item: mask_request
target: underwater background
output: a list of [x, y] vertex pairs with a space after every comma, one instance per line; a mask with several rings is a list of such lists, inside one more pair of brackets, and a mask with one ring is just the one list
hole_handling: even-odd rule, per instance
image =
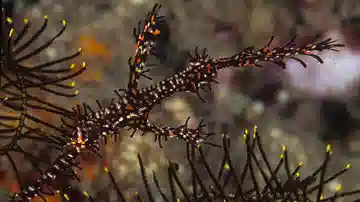
[[[188, 116], [192, 117], [191, 121], [195, 126], [202, 118], [208, 125], [210, 131], [219, 134], [211, 140], [220, 144], [222, 132], [232, 137], [232, 156], [240, 166], [245, 160], [244, 146], [241, 142], [244, 129], [257, 125], [270, 161], [276, 164], [279, 158], [282, 145], [287, 145], [290, 159], [296, 165], [300, 160], [304, 165], [302, 173], [310, 172], [322, 162], [324, 145], [328, 143], [333, 145], [333, 155], [329, 172], [334, 172], [343, 168], [345, 164], [350, 163], [353, 169], [343, 176], [328, 185], [326, 191], [331, 192], [335, 190], [337, 183], [342, 183], [344, 188], [355, 189], [360, 187], [360, 182], [357, 171], [360, 167], [360, 58], [360, 2], [352, 0], [158, 0], [162, 6], [161, 11], [168, 23], [168, 32], [161, 42], [165, 57], [159, 61], [153, 61], [158, 65], [149, 72], [154, 81], [142, 81], [143, 86], [171, 75], [187, 65], [187, 51], [192, 51], [195, 47], [206, 48], [212, 57], [230, 55], [249, 46], [261, 47], [265, 45], [271, 36], [275, 36], [273, 46], [284, 44], [294, 35], [298, 35], [297, 42], [302, 44], [321, 31], [325, 37], [332, 37], [347, 46], [338, 52], [326, 51], [320, 54], [325, 63], [319, 64], [311, 58], [304, 58], [309, 67], [305, 69], [297, 62], [289, 61], [286, 71], [275, 65], [269, 64], [262, 68], [239, 69], [233, 68], [222, 71], [219, 76], [219, 84], [213, 86], [213, 94], [203, 93], [208, 102], [204, 104], [195, 96], [184, 93], [178, 94], [167, 100], [161, 106], [157, 106], [150, 119], [155, 122], [175, 126], [183, 124]], [[77, 61], [86, 60], [89, 69], [75, 80], [81, 94], [73, 99], [57, 98], [46, 95], [39, 95], [45, 100], [55, 102], [69, 108], [84, 101], [95, 107], [97, 98], [102, 103], [108, 103], [114, 96], [114, 89], [126, 87], [128, 79], [128, 57], [134, 53], [135, 47], [132, 31], [152, 7], [155, 1], [137, 0], [13, 0], [14, 6], [13, 10], [14, 22], [22, 22], [25, 17], [32, 20], [32, 29], [42, 25], [44, 15], [49, 15], [49, 25], [43, 37], [50, 37], [60, 29], [62, 19], [68, 20], [68, 27], [64, 35], [57, 40], [52, 47], [30, 62], [36, 63], [65, 55], [70, 51], [82, 46], [84, 53]], [[160, 181], [166, 181], [168, 160], [179, 162], [179, 175], [186, 181], [189, 175], [183, 145], [176, 141], [168, 141], [162, 150], [154, 141], [151, 134], [130, 138], [131, 132], [123, 131], [118, 142], [110, 142], [104, 147], [102, 152], [122, 190], [129, 194], [135, 191], [144, 191], [144, 185], [138, 182], [141, 177], [138, 167], [137, 153], [141, 154], [147, 173], [156, 172]], [[111, 185], [108, 178], [103, 172], [100, 161], [97, 157], [89, 156], [83, 163], [81, 187], [94, 195], [103, 196], [104, 200], [115, 201], [116, 195], [115, 191], [109, 191]], [[4, 194], [18, 190], [13, 173], [9, 171], [9, 163], [5, 157], [0, 157], [0, 188]], [[29, 142], [24, 147], [30, 150], [36, 151], [50, 159], [55, 157], [46, 146]], [[22, 164], [22, 157], [14, 157], [20, 165], [21, 177], [28, 181], [36, 176], [26, 163]], [[206, 153], [210, 164], [216, 166], [221, 156], [216, 150], [209, 149]], [[60, 120], [47, 114], [37, 114], [42, 118], [55, 123]], [[56, 197], [51, 197], [50, 202], [61, 201]]]

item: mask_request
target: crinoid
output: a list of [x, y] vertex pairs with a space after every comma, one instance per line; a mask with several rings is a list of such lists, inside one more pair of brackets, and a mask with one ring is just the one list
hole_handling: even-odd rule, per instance
[[[138, 82], [141, 77], [152, 79], [145, 73], [149, 71], [147, 61], [149, 56], [158, 57], [157, 42], [162, 34], [162, 26], [165, 21], [158, 13], [160, 5], [156, 4], [148, 14], [143, 24], [139, 22], [138, 28], [133, 30], [136, 44], [134, 56], [129, 58], [129, 79], [127, 89], [116, 90], [117, 98], [113, 99], [109, 106], [102, 106], [98, 100], [99, 110], [91, 109], [88, 105], [78, 106], [74, 109], [75, 114], [53, 107], [51, 103], [46, 103], [42, 109], [61, 114], [68, 121], [63, 121], [63, 128], [53, 127], [65, 140], [60, 154], [51, 165], [41, 175], [37, 181], [12, 196], [12, 201], [28, 201], [37, 196], [42, 196], [55, 193], [44, 189], [61, 178], [78, 179], [74, 168], [78, 166], [77, 156], [85, 151], [98, 152], [101, 140], [105, 140], [110, 135], [117, 136], [123, 128], [133, 130], [132, 137], [136, 131], [141, 131], [143, 135], [153, 133], [160, 147], [162, 146], [162, 140], [179, 139], [193, 146], [204, 143], [206, 138], [213, 134], [203, 130], [205, 125], [200, 123], [197, 128], [188, 128], [188, 118], [182, 126], [174, 127], [152, 124], [148, 118], [153, 108], [158, 105], [165, 99], [178, 92], [192, 92], [204, 101], [199, 92], [203, 87], [209, 87], [216, 82], [217, 73], [222, 69], [232, 67], [243, 68], [262, 67], [263, 63], [270, 62], [285, 68], [285, 59], [297, 60], [302, 66], [306, 67], [306, 63], [294, 56], [301, 55], [310, 56], [322, 63], [322, 59], [313, 52], [328, 50], [334, 50], [345, 45], [338, 44], [330, 38], [319, 42], [314, 41], [308, 44], [302, 45], [294, 45], [295, 38], [283, 46], [270, 48], [273, 37], [265, 47], [257, 50], [251, 47], [228, 57], [215, 58], [208, 56], [205, 49], [200, 53], [196, 47], [194, 54], [189, 54], [189, 65], [179, 72], [155, 84], [145, 88], [138, 88]], [[64, 96], [73, 96], [62, 93], [57, 93], [46, 86], [55, 84], [59, 87], [65, 87], [57, 83], [69, 77], [58, 79], [49, 79], [45, 82], [40, 82], [35, 72], [40, 71], [44, 74], [49, 73], [47, 69], [41, 65], [30, 68], [25, 68], [20, 65], [15, 65], [23, 79], [15, 79], [14, 83], [21, 83], [27, 88], [35, 87], [52, 93]], [[17, 63], [36, 53], [36, 52], [17, 58]], [[21, 46], [13, 52], [17, 54], [24, 48]], [[65, 191], [59, 190], [64, 197], [69, 198]], [[63, 71], [50, 71], [51, 74], [59, 73]], [[82, 69], [71, 75], [75, 77]], [[10, 28], [10, 40], [13, 32]], [[27, 104], [26, 106], [35, 108], [37, 107]], [[44, 121], [37, 120], [47, 126]], [[75, 57], [76, 54], [66, 59]]]
[[[314, 202], [336, 201], [339, 199], [360, 194], [360, 190], [355, 190], [347, 192], [342, 192], [340, 183], [334, 194], [327, 196], [323, 194], [326, 185], [345, 173], [350, 168], [349, 164], [345, 165], [344, 169], [332, 174], [327, 174], [328, 167], [332, 152], [331, 145], [326, 145], [325, 150], [325, 158], [319, 167], [313, 172], [306, 176], [300, 176], [300, 172], [303, 165], [300, 161], [295, 169], [290, 169], [291, 166], [287, 151], [286, 146], [282, 146], [282, 153], [279, 161], [276, 166], [271, 166], [265, 151], [259, 134], [255, 126], [253, 134], [249, 134], [246, 129], [243, 138], [246, 149], [244, 153], [246, 160], [245, 164], [236, 167], [230, 151], [230, 138], [224, 134], [222, 138], [222, 158], [219, 159], [219, 169], [213, 169], [208, 162], [204, 154], [202, 146], [196, 148], [188, 144], [186, 148], [187, 160], [190, 168], [188, 172], [191, 178], [190, 183], [185, 183], [177, 173], [179, 167], [177, 163], [173, 162], [169, 162], [168, 173], [168, 187], [161, 186], [157, 176], [153, 171], [152, 180], [147, 178], [142, 158], [138, 155], [139, 166], [145, 191], [144, 193], [134, 193], [134, 198], [126, 198], [124, 193], [120, 189], [114, 177], [106, 166], [104, 168], [118, 196], [118, 201], [157, 201], [161, 200], [166, 201], [227, 201], [250, 202], [269, 202], [278, 201], [301, 202]], [[86, 191], [82, 193], [92, 202], [96, 202], [98, 199], [89, 195]], [[280, 172], [286, 173], [286, 179], [281, 181]], [[151, 189], [151, 183], [154, 183], [156, 189]]]
[[74, 64], [65, 67], [57, 67], [62, 63], [66, 62], [76, 57], [80, 54], [80, 50], [72, 55], [55, 60], [32, 66], [28, 65], [30, 60], [47, 49], [64, 31], [66, 27], [66, 20], [61, 21], [62, 27], [58, 33], [38, 47], [34, 48], [30, 48], [46, 29], [49, 17], [45, 16], [43, 25], [33, 34], [29, 34], [30, 21], [24, 18], [24, 26], [17, 31], [14, 27], [12, 17], [7, 17], [2, 3], [0, 16], [1, 30], [1, 45], [0, 92], [1, 99], [0, 104], [1, 108], [0, 123], [0, 156], [5, 156], [8, 160], [10, 166], [14, 171], [20, 187], [22, 189], [27, 186], [22, 181], [19, 172], [19, 165], [14, 159], [14, 155], [19, 155], [31, 164], [37, 172], [41, 172], [40, 168], [48, 163], [45, 159], [27, 151], [24, 147], [24, 143], [35, 142], [44, 143], [52, 148], [61, 150], [66, 141], [58, 136], [51, 135], [44, 132], [46, 128], [58, 131], [62, 131], [62, 129], [36, 116], [32, 112], [39, 111], [67, 117], [75, 113], [47, 101], [37, 95], [40, 90], [53, 95], [64, 97], [74, 97], [78, 92], [73, 90], [75, 82], [71, 80], [85, 70], [85, 62], [80, 68], [76, 68]]

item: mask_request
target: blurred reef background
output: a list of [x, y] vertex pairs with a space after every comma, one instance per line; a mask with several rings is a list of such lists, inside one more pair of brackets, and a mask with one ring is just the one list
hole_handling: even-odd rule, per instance
[[[277, 163], [282, 144], [287, 146], [294, 166], [299, 161], [304, 163], [304, 172], [311, 171], [322, 161], [324, 145], [329, 142], [334, 146], [334, 155], [330, 171], [336, 171], [342, 168], [346, 163], [350, 163], [354, 169], [333, 184], [342, 182], [344, 188], [360, 188], [360, 182], [357, 171], [360, 167], [360, 2], [355, 0], [157, 0], [162, 5], [161, 14], [165, 16], [168, 23], [167, 35], [161, 42], [165, 57], [160, 61], [154, 61], [158, 66], [150, 71], [154, 81], [142, 81], [141, 86], [146, 85], [171, 75], [187, 65], [187, 51], [193, 51], [195, 47], [207, 48], [212, 57], [230, 55], [249, 46], [262, 47], [267, 43], [271, 36], [275, 36], [273, 46], [284, 44], [294, 36], [298, 34], [297, 43], [304, 43], [317, 34], [322, 33], [324, 37], [332, 37], [347, 45], [338, 52], [325, 52], [320, 54], [326, 63], [319, 64], [311, 58], [304, 58], [309, 67], [305, 70], [299, 63], [288, 61], [288, 68], [284, 71], [280, 67], [270, 64], [263, 68], [243, 69], [232, 68], [221, 72], [219, 76], [219, 85], [213, 86], [213, 94], [202, 93], [208, 102], [204, 104], [194, 95], [180, 94], [168, 99], [151, 114], [151, 119], [156, 122], [174, 126], [182, 124], [189, 115], [194, 126], [202, 119], [208, 124], [209, 130], [218, 134], [212, 141], [219, 142], [221, 133], [228, 133], [238, 145], [233, 143], [234, 156], [240, 164], [246, 160], [242, 152], [241, 136], [245, 128], [251, 129], [254, 124], [259, 126], [260, 134], [272, 162]], [[138, 21], [144, 18], [155, 2], [150, 0], [12, 0], [14, 21], [20, 24], [25, 16], [33, 22], [32, 30], [42, 25], [44, 15], [49, 15], [49, 26], [43, 37], [50, 37], [60, 29], [62, 19], [66, 19], [69, 24], [65, 34], [49, 49], [32, 62], [56, 58], [81, 46], [85, 53], [79, 58], [88, 62], [88, 70], [76, 80], [81, 93], [74, 101], [55, 100], [70, 108], [81, 102], [86, 102], [95, 107], [97, 98], [103, 103], [107, 103], [116, 96], [112, 90], [125, 87], [128, 80], [127, 58], [134, 53], [135, 45], [132, 32]], [[111, 142], [104, 148], [103, 153], [122, 189], [130, 193], [136, 190], [143, 190], [143, 185], [138, 183], [140, 176], [137, 159], [137, 151], [142, 155], [148, 173], [155, 171], [159, 176], [160, 181], [166, 182], [168, 160], [180, 162], [179, 172], [185, 179], [188, 175], [183, 145], [176, 141], [169, 141], [162, 150], [153, 141], [153, 136], [149, 134], [143, 137], [137, 135], [131, 140], [129, 132], [124, 131], [117, 143]], [[112, 201], [116, 194], [108, 191], [110, 186], [108, 178], [104, 175], [98, 159], [90, 156], [84, 164], [82, 187], [105, 201]], [[0, 188], [4, 193], [18, 189], [14, 183], [14, 174], [7, 170], [8, 166], [5, 159], [0, 160]], [[219, 158], [216, 150], [209, 150], [207, 154], [211, 162], [216, 166]], [[32, 178], [32, 173], [25, 164], [21, 171], [23, 178]], [[35, 146], [30, 143], [27, 147], [41, 152], [49, 151], [39, 145]], [[333, 191], [337, 185], [330, 184], [327, 191]], [[56, 122], [58, 118], [46, 117], [46, 119]], [[48, 101], [56, 98], [43, 96]], [[60, 201], [54, 197], [49, 201]]]

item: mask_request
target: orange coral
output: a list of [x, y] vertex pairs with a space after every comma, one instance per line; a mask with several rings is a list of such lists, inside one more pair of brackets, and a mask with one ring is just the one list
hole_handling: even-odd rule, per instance
[[90, 35], [82, 35], [81, 37], [80, 35], [79, 46], [83, 48], [85, 57], [87, 56], [92, 58], [95, 57], [99, 59], [101, 59], [107, 62], [109, 62], [112, 58], [112, 53], [110, 49], [109, 51], [109, 47], [106, 47], [103, 43], [99, 42], [96, 38]]
[[[58, 195], [54, 195], [56, 196], [48, 196], [44, 198], [48, 201], [46, 202], [60, 202], [62, 201], [60, 196]], [[40, 197], [35, 197], [35, 198], [30, 201], [32, 202], [43, 202], [43, 199]]]

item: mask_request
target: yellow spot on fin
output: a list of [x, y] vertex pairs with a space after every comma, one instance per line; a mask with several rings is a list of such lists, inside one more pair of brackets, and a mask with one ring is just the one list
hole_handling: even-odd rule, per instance
[[76, 85], [75, 81], [72, 81], [69, 85], [70, 87], [74, 87]]
[[14, 32], [14, 29], [12, 27], [9, 32], [9, 38], [11, 38]]
[[13, 22], [12, 18], [8, 17], [7, 16], [6, 21], [11, 24]]
[[64, 198], [68, 201], [70, 200], [69, 196], [67, 194], [63, 194]]
[[81, 64], [82, 68], [86, 68], [86, 64], [87, 65], [85, 61], [84, 60]]
[[341, 183], [340, 185], [339, 183], [336, 188], [336, 191], [339, 192], [341, 191], [342, 187]]
[[329, 144], [327, 144], [326, 146], [326, 150], [325, 148], [326, 152], [331, 152], [332, 150], [332, 146]]

